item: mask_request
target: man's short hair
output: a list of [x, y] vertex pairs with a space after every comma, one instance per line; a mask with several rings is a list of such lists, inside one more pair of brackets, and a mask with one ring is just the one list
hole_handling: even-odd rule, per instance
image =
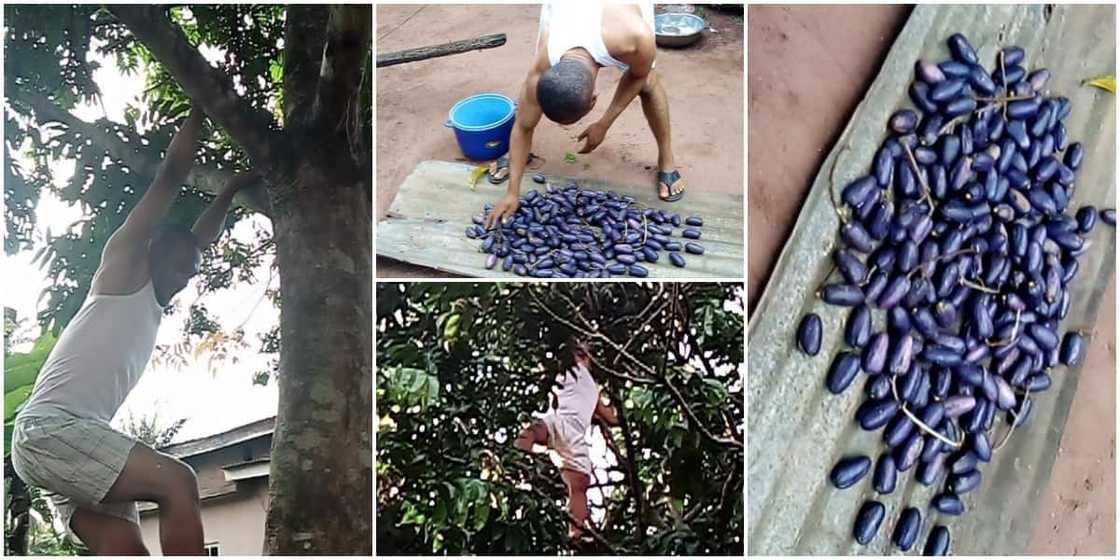
[[568, 352], [574, 357], [580, 355], [590, 357], [590, 350], [588, 345], [584, 340], [574, 335], [570, 335], [564, 344]]
[[569, 58], [562, 58], [539, 77], [537, 85], [537, 98], [543, 113], [551, 120], [562, 123], [574, 122], [586, 114], [591, 106], [594, 90], [594, 82], [592, 73], [582, 62]]

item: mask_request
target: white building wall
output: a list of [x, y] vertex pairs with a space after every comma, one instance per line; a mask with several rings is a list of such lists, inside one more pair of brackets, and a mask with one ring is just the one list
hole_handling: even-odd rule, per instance
[[[202, 501], [202, 519], [206, 544], [218, 543], [220, 555], [262, 555], [266, 514], [268, 504], [267, 477], [240, 483], [238, 494]], [[141, 514], [141, 532], [145, 543], [152, 554], [160, 554], [158, 509]]]

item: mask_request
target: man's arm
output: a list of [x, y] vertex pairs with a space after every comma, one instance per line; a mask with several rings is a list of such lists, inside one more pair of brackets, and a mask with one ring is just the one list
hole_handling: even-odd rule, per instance
[[509, 155], [510, 167], [509, 183], [507, 187], [507, 194], [519, 195], [521, 183], [531, 148], [534, 131], [540, 120], [542, 112], [535, 94], [538, 75], [534, 74], [527, 79], [523, 85], [519, 103], [519, 108], [511, 135]]
[[499, 219], [513, 214], [518, 208], [521, 183], [531, 147], [534, 130], [543, 114], [535, 95], [538, 73], [535, 71], [527, 77], [522, 87], [515, 122], [510, 136], [508, 185], [506, 194], [497, 203], [487, 219], [486, 229], [496, 226]]
[[600, 418], [603, 422], [612, 427], [620, 425], [617, 414], [613, 406], [604, 405], [601, 400], [596, 403], [596, 407], [594, 411], [593, 416]]
[[200, 109], [194, 107], [173, 139], [152, 183], [120, 227], [111, 236], [106, 245], [104, 255], [120, 251], [131, 253], [144, 249], [154, 229], [163, 218], [174, 201], [193, 164], [202, 125], [205, 115]]
[[604, 139], [607, 131], [626, 108], [642, 90], [651, 71], [656, 52], [656, 45], [651, 35], [642, 35], [638, 40], [638, 45], [634, 54], [623, 59], [629, 66], [629, 70], [622, 75], [610, 104], [602, 116], [579, 135], [577, 140], [586, 140], [585, 144], [578, 153], [588, 153], [594, 150]]
[[230, 179], [223, 189], [208, 206], [193, 225], [192, 230], [201, 246], [209, 245], [217, 240], [220, 235], [226, 217], [236, 193], [243, 188], [256, 182], [260, 178], [255, 174], [250, 172], [236, 175]]

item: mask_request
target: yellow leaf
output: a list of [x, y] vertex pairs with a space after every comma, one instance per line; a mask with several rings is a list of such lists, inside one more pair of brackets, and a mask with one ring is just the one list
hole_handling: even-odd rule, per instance
[[481, 176], [487, 173], [488, 169], [488, 165], [480, 165], [473, 168], [469, 174], [469, 178], [468, 185], [473, 192], [477, 183]]
[[1086, 85], [1102, 89], [1114, 94], [1116, 93], [1116, 80], [1115, 75], [1102, 75], [1087, 79], [1082, 82], [1082, 86]]

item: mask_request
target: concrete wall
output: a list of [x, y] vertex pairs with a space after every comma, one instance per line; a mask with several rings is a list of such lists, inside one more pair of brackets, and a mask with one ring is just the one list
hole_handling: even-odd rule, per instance
[[[206, 500], [202, 504], [202, 516], [206, 544], [218, 542], [220, 555], [260, 555], [262, 551], [266, 512], [268, 504], [267, 477], [239, 483], [240, 490], [234, 495]], [[158, 519], [158, 510], [152, 510], [141, 514], [141, 534], [151, 554], [160, 554]]]

